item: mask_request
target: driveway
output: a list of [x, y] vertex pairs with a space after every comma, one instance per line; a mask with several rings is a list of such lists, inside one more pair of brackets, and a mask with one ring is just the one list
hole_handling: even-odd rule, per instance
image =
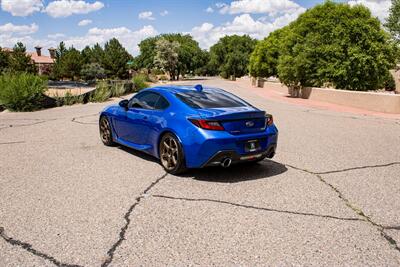
[[31, 113], [0, 113], [0, 266], [108, 266], [167, 265], [171, 266], [194, 265], [248, 266], [261, 265], [305, 265], [400, 266], [400, 118], [384, 118], [346, 113], [305, 106], [263, 97], [244, 83], [210, 79], [198, 82], [223, 88], [272, 113], [280, 131], [278, 152], [275, 158], [254, 166], [235, 166], [229, 169], [212, 168], [191, 171], [182, 177], [167, 175], [153, 158], [126, 148], [103, 146], [98, 136], [98, 112], [109, 103], [80, 105], [50, 109]]

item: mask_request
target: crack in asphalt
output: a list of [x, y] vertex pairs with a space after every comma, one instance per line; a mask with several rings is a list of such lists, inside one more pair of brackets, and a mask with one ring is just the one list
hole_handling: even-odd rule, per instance
[[312, 175], [316, 177], [324, 184], [332, 189], [345, 204], [347, 206], [366, 221], [376, 228], [380, 233], [393, 248], [399, 252], [400, 252], [400, 248], [395, 239], [393, 238], [384, 231], [385, 227], [375, 222], [359, 208], [352, 204], [349, 199], [346, 198], [340, 190], [333, 185], [327, 181], [318, 173], [287, 164], [284, 165], [286, 166], [299, 171], [305, 172]]
[[97, 116], [100, 114], [98, 113], [95, 114], [85, 115], [84, 116], [74, 117], [71, 119], [71, 122], [78, 123], [78, 124], [91, 125], [96, 125], [99, 123], [95, 122], [82, 122], [77, 119], [79, 119], [88, 117]]
[[[372, 165], [362, 166], [349, 168], [338, 170], [322, 172], [318, 172], [312, 173], [318, 175], [329, 174], [345, 172], [355, 170], [367, 169], [372, 168], [379, 168], [392, 166], [396, 165], [400, 165], [400, 162], [393, 162], [385, 164]], [[291, 165], [290, 167], [292, 167]]]
[[16, 144], [25, 143], [25, 141], [14, 141], [12, 142], [0, 142], [0, 145], [5, 145]]
[[224, 204], [243, 208], [252, 209], [271, 212], [284, 213], [293, 215], [312, 216], [316, 217], [332, 219], [348, 221], [364, 221], [364, 220], [357, 218], [345, 218], [328, 215], [323, 215], [311, 213], [297, 212], [295, 211], [281, 210], [270, 208], [259, 207], [248, 205], [231, 202], [227, 201], [211, 199], [203, 198], [195, 198], [177, 197], [162, 195], [152, 195], [152, 197], [169, 199], [174, 200], [178, 200], [196, 202], [211, 202], [220, 204]]
[[400, 225], [398, 226], [384, 226], [382, 227], [386, 230], [400, 230]]
[[107, 258], [100, 266], [105, 267], [109, 265], [113, 260], [115, 251], [122, 243], [125, 239], [126, 230], [127, 231], [131, 221], [130, 217], [135, 208], [139, 205], [142, 199], [146, 197], [147, 193], [156, 185], [168, 175], [168, 173], [165, 173], [165, 174], [158, 178], [149, 185], [143, 192], [140, 196], [135, 199], [135, 203], [133, 203], [125, 214], [124, 217], [125, 221], [125, 225], [121, 228], [121, 230], [119, 234], [119, 238], [112, 246], [107, 252], [108, 257]]
[[4, 124], [7, 126], [0, 128], [0, 130], [2, 130], [7, 128], [11, 128], [24, 127], [36, 125], [51, 121], [55, 121], [56, 119], [41, 120], [39, 119], [8, 119], [11, 120], [33, 120], [37, 122], [35, 122], [24, 124], [15, 124], [17, 125], [10, 124], [8, 125]]
[[32, 247], [32, 245], [26, 242], [21, 241], [13, 238], [6, 235], [3, 227], [0, 227], [0, 237], [13, 246], [21, 247], [23, 249], [29, 252], [34, 255], [49, 261], [56, 265], [56, 266], [63, 267], [81, 267], [81, 265], [68, 264], [60, 262], [60, 261], [51, 256]]

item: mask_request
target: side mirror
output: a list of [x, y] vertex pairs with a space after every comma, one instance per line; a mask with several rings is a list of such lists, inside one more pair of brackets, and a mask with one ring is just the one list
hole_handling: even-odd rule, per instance
[[125, 100], [123, 100], [119, 102], [119, 106], [125, 108], [123, 109], [128, 109], [129, 100], [123, 99]]

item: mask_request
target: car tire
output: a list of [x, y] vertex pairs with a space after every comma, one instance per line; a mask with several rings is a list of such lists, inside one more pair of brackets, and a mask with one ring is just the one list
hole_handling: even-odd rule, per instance
[[160, 141], [159, 146], [160, 161], [165, 171], [171, 174], [175, 175], [184, 173], [187, 170], [185, 161], [184, 152], [181, 144], [176, 136], [171, 133], [167, 133], [163, 135]]
[[115, 141], [114, 143], [113, 139], [111, 126], [109, 120], [106, 116], [102, 116], [99, 121], [99, 126], [100, 138], [105, 146], [113, 146], [115, 145]]

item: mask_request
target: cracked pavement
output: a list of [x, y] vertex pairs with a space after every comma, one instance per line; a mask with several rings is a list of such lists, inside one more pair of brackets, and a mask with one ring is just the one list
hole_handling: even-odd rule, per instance
[[187, 265], [248, 266], [273, 265], [328, 266], [347, 265], [400, 266], [400, 133], [398, 120], [351, 114], [294, 105], [264, 98], [252, 93], [250, 86], [211, 78], [201, 82], [231, 91], [255, 105], [272, 113], [280, 131], [278, 151], [276, 157], [256, 165], [238, 165], [229, 169], [211, 168], [191, 171], [179, 177], [166, 174], [154, 158], [126, 148], [103, 146], [98, 136], [97, 120], [99, 111], [111, 102], [63, 107], [28, 113], [0, 113], [0, 266], [88, 266]]

